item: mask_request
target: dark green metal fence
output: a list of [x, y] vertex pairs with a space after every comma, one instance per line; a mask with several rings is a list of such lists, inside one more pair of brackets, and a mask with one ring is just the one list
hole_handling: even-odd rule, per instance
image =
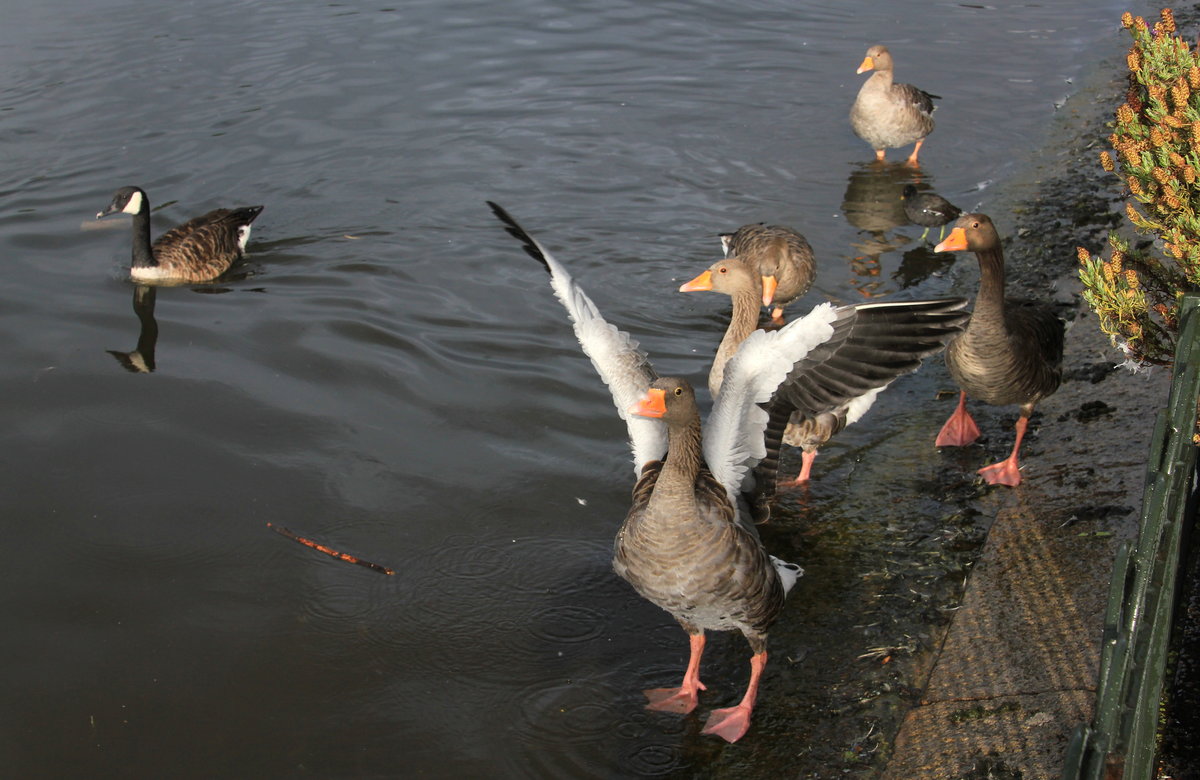
[[1200, 295], [1188, 294], [1181, 309], [1181, 330], [1168, 406], [1158, 414], [1150, 454], [1139, 536], [1131, 546], [1127, 541], [1119, 548], [1114, 567], [1105, 622], [1094, 722], [1079, 725], [1072, 736], [1063, 773], [1065, 780], [1100, 780], [1105, 777], [1138, 780], [1153, 778], [1160, 707], [1184, 537], [1190, 528], [1189, 499], [1197, 488], [1197, 451], [1193, 438], [1200, 386]]

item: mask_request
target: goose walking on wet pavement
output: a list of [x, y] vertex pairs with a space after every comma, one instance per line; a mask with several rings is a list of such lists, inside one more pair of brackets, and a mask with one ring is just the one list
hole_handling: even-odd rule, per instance
[[961, 389], [958, 405], [935, 439], [937, 446], [964, 446], [976, 440], [981, 433], [965, 407], [967, 396], [995, 405], [1020, 404], [1014, 445], [1007, 459], [978, 470], [988, 483], [1015, 486], [1021, 482], [1018, 455], [1035, 403], [1055, 392], [1061, 380], [1065, 333], [1064, 324], [1046, 304], [1005, 298], [1005, 276], [1003, 252], [998, 234], [990, 218], [979, 213], [960, 216], [947, 238], [935, 247], [935, 251], [974, 251], [979, 262], [981, 281], [972, 316], [963, 334], [949, 344], [945, 353], [947, 367]]
[[133, 280], [148, 284], [175, 284], [211, 281], [227, 271], [234, 262], [244, 256], [252, 224], [264, 208], [260, 205], [230, 209], [217, 209], [192, 219], [172, 229], [151, 243], [149, 199], [143, 189], [133, 186], [127, 186], [117, 190], [108, 206], [96, 215], [97, 219], [119, 213], [132, 214], [132, 261], [130, 275]]

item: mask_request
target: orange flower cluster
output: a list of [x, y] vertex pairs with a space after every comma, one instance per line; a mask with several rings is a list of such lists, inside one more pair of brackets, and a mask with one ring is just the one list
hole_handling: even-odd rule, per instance
[[1127, 218], [1138, 231], [1157, 234], [1163, 251], [1159, 258], [1129, 247], [1115, 233], [1110, 239], [1111, 254], [1108, 260], [1079, 247], [1078, 256], [1085, 297], [1099, 316], [1102, 328], [1138, 362], [1169, 363], [1173, 357], [1178, 299], [1182, 289], [1200, 287], [1200, 50], [1175, 36], [1176, 24], [1171, 9], [1163, 9], [1152, 30], [1143, 18], [1125, 12], [1121, 22], [1134, 41], [1125, 61], [1131, 73], [1124, 103], [1116, 110], [1116, 123], [1108, 139], [1112, 149], [1099, 152], [1102, 169], [1120, 174], [1131, 196], [1125, 205]]

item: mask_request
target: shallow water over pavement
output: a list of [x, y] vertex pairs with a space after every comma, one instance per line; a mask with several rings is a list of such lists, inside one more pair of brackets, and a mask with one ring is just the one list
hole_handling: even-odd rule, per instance
[[[749, 654], [741, 637], [715, 639], [705, 659], [709, 690], [696, 717], [681, 719], [644, 712], [640, 689], [675, 681], [687, 653], [681, 630], [612, 575], [608, 559], [632, 481], [623, 428], [537, 267], [492, 218], [483, 200], [499, 201], [568, 265], [612, 322], [636, 335], [661, 371], [702, 378], [724, 322], [725, 300], [673, 292], [719, 254], [715, 233], [760, 219], [799, 228], [816, 248], [820, 277], [807, 301], [946, 294], [959, 270], [914, 242], [920, 230], [897, 225], [895, 192], [916, 174], [897, 165], [877, 169], [846, 121], [865, 47], [883, 40], [895, 54], [898, 78], [943, 96], [919, 179], [965, 208], [986, 207], [996, 185], [1017, 170], [1084, 66], [1121, 45], [1114, 3], [985, 8], [962, 5], [635, 3], [411, 3], [391, 8], [226, 2], [196, 5], [59, 1], [9, 9], [0, 37], [0, 131], [10, 162], [0, 174], [0, 246], [8, 273], [0, 294], [3, 527], [9, 546], [0, 655], [8, 695], [0, 712], [0, 750], [14, 775], [253, 776], [626, 776], [698, 773], [725, 750], [749, 764], [795, 751], [798, 771], [870, 753], [871, 734], [838, 724], [868, 665], [923, 639], [961, 579], [961, 561], [921, 561], [948, 536], [967, 546], [980, 530], [945, 507], [980, 455], [934, 453], [930, 439], [947, 410], [931, 399], [948, 381], [938, 360], [887, 393], [869, 417], [822, 452], [811, 491], [784, 498], [789, 517], [763, 531], [769, 548], [808, 569], [779, 625], [753, 731], [735, 748], [697, 734], [706, 712], [739, 697]], [[242, 273], [216, 284], [143, 293], [126, 280], [128, 228], [91, 220], [120, 184], [147, 188], [158, 232], [212, 207], [264, 203]], [[929, 585], [926, 623], [896, 627], [879, 605], [897, 568]], [[270, 532], [268, 521], [395, 569], [393, 578], [330, 559]]]

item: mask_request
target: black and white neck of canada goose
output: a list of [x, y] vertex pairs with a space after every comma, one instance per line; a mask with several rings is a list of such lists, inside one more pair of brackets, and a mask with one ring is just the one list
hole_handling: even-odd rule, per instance
[[158, 265], [152, 251], [149, 201], [145, 193], [141, 188], [131, 186], [122, 188], [114, 194], [112, 201], [106, 209], [96, 214], [98, 219], [117, 213], [131, 214], [132, 236], [132, 268], [152, 268]]

